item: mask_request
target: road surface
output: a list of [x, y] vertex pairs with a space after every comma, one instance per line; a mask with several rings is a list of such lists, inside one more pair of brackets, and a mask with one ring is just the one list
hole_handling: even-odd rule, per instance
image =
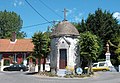
[[114, 72], [102, 72], [96, 73], [93, 77], [85, 78], [78, 78], [80, 79], [74, 78], [75, 79], [69, 78], [71, 79], [67, 78], [49, 78], [37, 76], [36, 75], [26, 74], [26, 72], [0, 72], [0, 83], [120, 83], [120, 73]]

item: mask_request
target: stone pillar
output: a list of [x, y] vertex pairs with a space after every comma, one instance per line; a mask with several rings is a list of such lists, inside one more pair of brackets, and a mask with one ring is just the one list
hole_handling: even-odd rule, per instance
[[106, 55], [105, 53], [106, 57], [106, 61], [108, 65], [108, 66], [112, 66], [110, 59], [110, 54], [111, 56], [109, 49], [109, 45], [107, 41], [106, 48]]

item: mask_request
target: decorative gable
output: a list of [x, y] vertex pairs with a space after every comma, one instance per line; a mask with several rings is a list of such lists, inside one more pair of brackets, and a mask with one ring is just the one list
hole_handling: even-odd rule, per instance
[[62, 37], [58, 40], [57, 46], [58, 45], [59, 48], [68, 48], [70, 44], [70, 42], [66, 41], [66, 39]]

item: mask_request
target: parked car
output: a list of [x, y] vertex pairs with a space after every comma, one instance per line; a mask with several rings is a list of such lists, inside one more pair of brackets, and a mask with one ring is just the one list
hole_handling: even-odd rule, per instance
[[[93, 71], [110, 71], [110, 69], [106, 62], [104, 61], [101, 62], [93, 63], [92, 68]], [[89, 69], [87, 68], [89, 67], [85, 67], [85, 70]]]
[[28, 71], [29, 68], [25, 66], [22, 64], [14, 64], [10, 66], [3, 69], [5, 71]]

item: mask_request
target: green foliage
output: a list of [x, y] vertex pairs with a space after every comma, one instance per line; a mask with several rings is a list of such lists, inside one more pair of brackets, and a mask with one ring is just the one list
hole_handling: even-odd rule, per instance
[[81, 33], [80, 36], [79, 41], [80, 39], [79, 43], [81, 48], [80, 47], [80, 52], [81, 56], [83, 56], [87, 58], [88, 59], [90, 59], [95, 60], [98, 56], [98, 55], [100, 48], [97, 36], [92, 34], [89, 32], [84, 32], [86, 33]]
[[[49, 48], [50, 47], [50, 38], [49, 38], [49, 33], [48, 32], [42, 33], [42, 32], [38, 32], [34, 34], [34, 36], [32, 37], [32, 41], [34, 45], [34, 55], [38, 58], [39, 61], [38, 61], [39, 69], [38, 70], [40, 70], [40, 65], [42, 64], [40, 62], [42, 57], [44, 57], [44, 59], [45, 59], [50, 51], [50, 48]], [[43, 68], [45, 68], [44, 66]], [[45, 64], [45, 63], [44, 63]], [[44, 65], [45, 66], [45, 65]]]
[[110, 41], [109, 39], [108, 42], [110, 44], [110, 48], [113, 48], [111, 49], [110, 50], [111, 53], [115, 53], [114, 56], [111, 56], [111, 60], [112, 64], [116, 66], [120, 64], [120, 35], [118, 35], [118, 36], [114, 38]]
[[0, 11], [0, 38], [11, 38], [11, 34], [14, 32], [16, 32], [17, 36], [17, 38], [23, 38], [27, 35], [25, 33], [20, 31], [22, 27], [23, 22], [20, 17], [19, 15], [18, 15], [14, 12], [7, 12], [6, 10], [4, 11]]
[[[103, 54], [98, 58], [102, 59], [104, 54], [105, 54], [106, 50], [105, 47], [107, 41], [108, 43], [108, 39], [110, 42], [111, 40], [114, 45], [115, 46], [111, 45], [110, 46], [110, 50], [111, 54], [115, 54], [114, 53], [118, 54], [120, 53], [120, 49], [118, 48], [120, 44], [117, 39], [117, 38], [120, 34], [120, 24], [119, 26], [118, 21], [117, 19], [113, 17], [113, 13], [111, 13], [108, 11], [102, 11], [102, 9], [98, 9], [94, 12], [96, 13], [89, 14], [87, 19], [86, 20], [82, 19], [81, 23], [76, 24], [78, 23], [75, 24], [75, 25], [79, 32], [82, 33], [88, 31], [89, 31], [93, 34], [99, 37], [99, 41], [100, 41], [99, 45], [101, 45], [101, 50], [102, 50], [100, 54]], [[116, 59], [117, 55], [116, 57], [111, 57], [114, 59]], [[116, 49], [117, 46], [117, 51]]]
[[85, 60], [86, 59], [88, 63], [88, 67], [91, 69], [89, 70], [88, 71], [89, 74], [92, 73], [91, 68], [93, 59], [94, 60], [96, 60], [99, 54], [100, 46], [99, 47], [99, 42], [97, 36], [92, 34], [88, 31], [89, 32], [81, 33], [80, 36], [79, 40], [80, 50], [80, 54], [82, 58], [83, 56]]
[[5, 58], [4, 62], [4, 66], [9, 66], [10, 64], [10, 60], [6, 60]]
[[[35, 49], [34, 47], [34, 52], [36, 56], [37, 54], [37, 57], [41, 57], [44, 55], [48, 54], [50, 51], [50, 47], [49, 49], [50, 45], [50, 42], [49, 33], [45, 32], [46, 33], [38, 32], [37, 34], [36, 32], [32, 38], [32, 41], [34, 45]], [[39, 53], [39, 56], [38, 55]]]
[[89, 14], [87, 19], [84, 21], [83, 19], [80, 24], [79, 23], [77, 27], [80, 33], [83, 32], [89, 31], [94, 34], [98, 36], [100, 39], [101, 37], [101, 40], [105, 43], [108, 41], [106, 40], [111, 40], [111, 38], [113, 38], [117, 36], [120, 32], [120, 25], [119, 27], [118, 22], [114, 17], [113, 19], [113, 14], [109, 13], [111, 12], [104, 11], [104, 12], [100, 9], [99, 9], [94, 12], [96, 13], [90, 14]]
[[120, 36], [117, 37], [113, 40], [114, 42], [113, 41], [114, 45], [112, 43], [112, 46], [116, 48], [115, 51], [116, 55], [117, 53], [117, 57], [118, 61], [117, 64], [120, 64]]
[[118, 58], [118, 62], [120, 63], [120, 55], [116, 58]]
[[116, 54], [120, 55], [120, 47], [118, 47], [115, 52]]
[[46, 57], [46, 55], [50, 53], [50, 33], [49, 32], [45, 32], [44, 34], [43, 32], [44, 41], [45, 39], [44, 45], [42, 50], [45, 57]]
[[44, 37], [43, 39], [43, 33], [41, 32], [37, 32], [39, 33], [34, 33], [34, 36], [32, 37], [32, 41], [34, 45], [34, 55], [35, 53], [36, 57], [41, 58], [42, 56], [42, 49], [44, 45], [44, 39], [43, 41]]

